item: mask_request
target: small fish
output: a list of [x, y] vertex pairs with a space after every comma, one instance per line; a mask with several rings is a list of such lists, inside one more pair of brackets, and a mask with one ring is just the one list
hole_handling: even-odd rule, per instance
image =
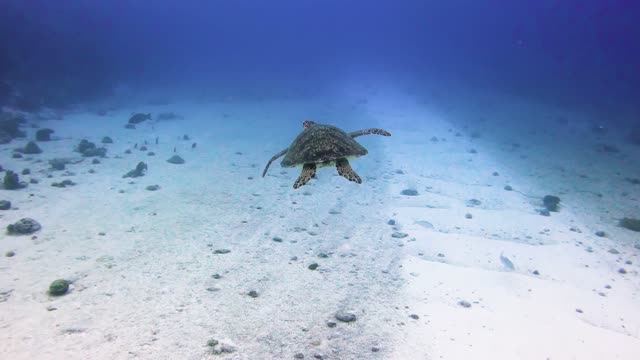
[[151, 115], [150, 113], [146, 114], [138, 113], [136, 114], [132, 115], [128, 122], [130, 124], [137, 124], [142, 122], [146, 120], [151, 120]]
[[503, 255], [502, 251], [500, 255], [500, 260], [504, 267], [506, 271], [514, 271], [515, 269], [515, 267], [511, 260]]
[[430, 229], [434, 229], [434, 228], [433, 224], [427, 221], [421, 220], [420, 221], [416, 221], [416, 225], [417, 224], [425, 228]]

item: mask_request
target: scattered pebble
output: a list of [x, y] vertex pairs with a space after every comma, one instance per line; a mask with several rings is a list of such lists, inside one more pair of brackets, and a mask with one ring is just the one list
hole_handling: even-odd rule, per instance
[[36, 140], [44, 142], [48, 141], [52, 141], [50, 135], [55, 132], [54, 131], [54, 130], [46, 128], [43, 128], [36, 131]]
[[419, 317], [417, 314], [412, 314], [410, 315], [409, 316], [409, 317], [416, 320], [420, 318]]
[[320, 266], [316, 263], [313, 263], [309, 265], [308, 268], [310, 270], [315, 270]]
[[418, 196], [419, 194], [417, 190], [413, 189], [405, 189], [401, 191], [401, 194], [407, 196]]
[[155, 191], [161, 188], [160, 187], [159, 185], [150, 185], [145, 188], [145, 189], [149, 191]]
[[280, 237], [273, 237], [272, 240], [276, 242], [281, 242], [279, 243], [283, 242], [283, 239]]
[[83, 157], [106, 157], [107, 149], [103, 147], [99, 148], [93, 143], [85, 139], [83, 139], [76, 147], [76, 151], [81, 153]]
[[622, 274], [626, 274], [627, 273], [626, 269], [622, 268], [620, 268], [619, 270], [618, 268], [618, 273]]
[[166, 161], [172, 164], [184, 164], [185, 162], [185, 160], [181, 157], [178, 155], [174, 155]]
[[504, 188], [504, 190], [509, 191], [513, 191], [513, 189], [510, 185], [506, 185]]
[[340, 321], [343, 322], [349, 323], [350, 322], [354, 322], [356, 319], [356, 315], [352, 313], [343, 311], [340, 311], [335, 314], [335, 318]]
[[606, 233], [603, 231], [597, 231], [595, 234], [596, 236], [601, 237], [606, 237]]
[[471, 307], [471, 303], [469, 303], [469, 302], [465, 300], [462, 300], [458, 302], [458, 306], [459, 305], [465, 308], [469, 308]]
[[253, 290], [252, 290], [248, 292], [248, 296], [249, 296], [253, 298], [257, 298], [259, 295], [257, 291]]
[[403, 232], [394, 232], [391, 236], [394, 238], [399, 238], [397, 239], [405, 238], [409, 235]]
[[49, 294], [55, 296], [60, 296], [66, 294], [69, 288], [69, 282], [63, 279], [59, 279], [52, 282], [49, 287]]
[[219, 348], [216, 340], [216, 344], [211, 346], [211, 354], [213, 355], [217, 355], [228, 354], [236, 352], [237, 350], [236, 348], [230, 345], [224, 344], [219, 344]]
[[553, 212], [557, 212], [559, 208], [560, 198], [556, 196], [552, 195], [545, 195], [543, 199], [543, 204], [545, 208], [549, 211]]
[[480, 200], [476, 199], [471, 199], [466, 201], [467, 206], [478, 206], [482, 204], [482, 202]]
[[9, 210], [11, 207], [11, 202], [7, 200], [0, 200], [0, 210]]
[[231, 250], [227, 249], [217, 249], [213, 252], [216, 254], [227, 254], [231, 252]]
[[5, 254], [6, 257], [11, 257], [15, 256], [15, 252], [10, 250], [11, 251], [7, 251]]
[[207, 341], [207, 346], [212, 347], [214, 347], [218, 345], [219, 343], [219, 341], [215, 339], [211, 339]]
[[41, 226], [36, 220], [28, 218], [23, 218], [15, 223], [7, 226], [7, 232], [11, 235], [23, 235], [35, 233], [41, 229]]
[[471, 219], [473, 218], [472, 214], [468, 213], [466, 213], [465, 216], [466, 219]]
[[614, 254], [619, 254], [619, 251], [617, 249], [613, 248], [612, 248], [608, 250], [609, 253]]
[[64, 188], [68, 186], [73, 186], [77, 184], [68, 179], [67, 179], [60, 182], [55, 182], [50, 185], [53, 187]]
[[393, 219], [389, 219], [391, 220], [388, 220], [387, 224], [389, 225], [393, 225], [392, 226], [396, 224], [396, 221]]
[[6, 190], [16, 190], [21, 189], [26, 187], [28, 185], [24, 182], [19, 181], [19, 175], [16, 173], [10, 170], [6, 170], [5, 175], [2, 182], [2, 188]]
[[29, 141], [24, 148], [16, 149], [15, 151], [25, 154], [31, 155], [35, 154], [39, 154], [43, 152], [42, 151], [40, 147], [34, 142], [33, 141]]

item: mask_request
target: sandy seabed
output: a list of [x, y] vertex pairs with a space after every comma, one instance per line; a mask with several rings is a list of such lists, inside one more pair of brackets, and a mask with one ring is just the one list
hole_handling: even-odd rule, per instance
[[[36, 121], [37, 126], [55, 129], [54, 141], [38, 143], [44, 153], [14, 160], [12, 150], [33, 139], [36, 129], [26, 128], [29, 137], [1, 147], [0, 162], [5, 169], [32, 171], [21, 179], [40, 181], [20, 190], [0, 190], [0, 199], [11, 200], [14, 209], [0, 212], [2, 228], [24, 217], [36, 219], [43, 227], [34, 237], [0, 235], [0, 359], [292, 359], [300, 352], [305, 358], [343, 359], [638, 359], [640, 330], [638, 259], [640, 234], [618, 227], [620, 217], [639, 217], [640, 186], [624, 180], [639, 175], [640, 148], [620, 142], [620, 153], [600, 153], [593, 147], [602, 140], [581, 123], [513, 122], [514, 113], [551, 120], [558, 111], [515, 102], [512, 108], [481, 122], [471, 107], [465, 123], [463, 114], [429, 110], [428, 104], [408, 101], [390, 105], [372, 98], [346, 123], [343, 106], [290, 100], [253, 103], [178, 104], [120, 109], [102, 117], [90, 112], [72, 112], [62, 120]], [[351, 184], [330, 168], [319, 169], [317, 178], [298, 190], [291, 189], [300, 169], [283, 169], [275, 162], [266, 178], [260, 176], [267, 159], [293, 141], [304, 119], [316, 116], [315, 121], [331, 123], [350, 131], [368, 127], [386, 128], [393, 137], [366, 136], [358, 138], [370, 154], [351, 163], [364, 181], [362, 185]], [[99, 144], [103, 136], [113, 137], [106, 157], [94, 165], [89, 157], [60, 171], [51, 170], [47, 161], [54, 158], [83, 159], [73, 148], [83, 138]], [[184, 119], [141, 123], [135, 131], [122, 127], [132, 111], [152, 112], [175, 111]], [[47, 294], [49, 283], [59, 278], [71, 281], [70, 292], [58, 298]], [[542, 196], [550, 194], [561, 197], [561, 210], [542, 217]], [[145, 176], [134, 179], [121, 177], [143, 160], [149, 166]], [[336, 312], [354, 313], [356, 320], [347, 324], [335, 319]], [[175, 150], [187, 163], [177, 166], [166, 162]], [[51, 182], [72, 179], [77, 185], [58, 189]], [[401, 195], [406, 188], [418, 191], [416, 196]], [[148, 185], [160, 185], [158, 191], [145, 190]], [[139, 150], [146, 140], [148, 151]]]

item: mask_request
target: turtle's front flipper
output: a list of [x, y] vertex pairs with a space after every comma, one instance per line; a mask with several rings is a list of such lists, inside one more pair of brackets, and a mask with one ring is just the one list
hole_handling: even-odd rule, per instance
[[314, 163], [306, 163], [308, 164], [304, 164], [301, 174], [294, 184], [293, 188], [296, 189], [308, 183], [308, 182], [311, 178], [315, 176], [316, 170], [316, 164]]
[[285, 154], [288, 150], [288, 148], [279, 152], [271, 158], [264, 169], [262, 176], [263, 177], [265, 176], [269, 167], [273, 161], [274, 161]]
[[388, 131], [381, 129], [376, 128], [372, 128], [370, 129], [366, 129], [353, 132], [349, 133], [349, 135], [353, 138], [364, 135], [373, 134], [385, 136], [391, 136], [391, 135]]
[[343, 159], [336, 160], [336, 167], [339, 175], [344, 177], [350, 181], [355, 182], [361, 185], [362, 181], [355, 171], [351, 167], [347, 159]]

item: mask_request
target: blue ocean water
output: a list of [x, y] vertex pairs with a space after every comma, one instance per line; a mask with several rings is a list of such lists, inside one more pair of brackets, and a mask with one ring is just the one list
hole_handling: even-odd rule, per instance
[[[0, 358], [94, 359], [437, 359], [636, 358], [640, 350], [639, 279], [640, 224], [640, 3], [628, 0], [450, 1], [277, 0], [89, 1], [0, 0], [0, 253]], [[293, 169], [280, 161], [295, 150], [309, 153]], [[306, 120], [343, 129], [322, 138]], [[267, 161], [284, 149], [283, 153], [262, 176]], [[300, 168], [318, 163], [313, 176]], [[353, 131], [379, 129], [361, 136]]]
[[82, 100], [94, 100], [110, 94], [118, 84], [148, 91], [180, 92], [188, 97], [199, 91], [236, 93], [240, 96], [277, 96], [288, 89], [301, 96], [337, 91], [347, 77], [361, 82], [370, 77], [399, 83], [419, 92], [429, 83], [455, 83], [462, 87], [500, 91], [538, 100], [581, 107], [591, 107], [607, 114], [633, 110], [634, 99], [638, 98], [639, 56], [637, 21], [640, 11], [633, 1], [541, 1], [535, 2], [467, 1], [431, 2], [427, 1], [377, 2], [355, 1], [286, 1], [268, 2], [246, 1], [156, 1], [152, 4], [129, 1], [95, 2], [83, 1], [61, 4], [48, 1], [8, 1], [3, 1], [1, 28], [3, 51], [2, 61], [3, 103], [16, 92], [24, 92], [23, 106], [62, 105]]

